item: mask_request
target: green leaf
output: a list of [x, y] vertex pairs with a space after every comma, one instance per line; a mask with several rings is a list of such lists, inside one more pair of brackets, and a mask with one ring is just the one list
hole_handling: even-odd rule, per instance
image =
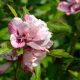
[[62, 65], [64, 70], [66, 71], [71, 64], [74, 60], [74, 58], [66, 58], [68, 59], [64, 58], [62, 60], [63, 65]]
[[[7, 26], [6, 28], [1, 29], [0, 32], [0, 40], [9, 40], [9, 34]], [[5, 36], [5, 34], [6, 34], [6, 35]]]
[[3, 42], [2, 44], [1, 42], [0, 54], [1, 55], [11, 51], [12, 49], [12, 47], [9, 42]]
[[54, 46], [53, 44], [54, 48], [56, 48], [62, 45], [64, 45], [65, 39], [66, 34], [62, 33], [58, 33], [60, 34], [54, 34], [53, 38], [54, 44]]
[[31, 79], [29, 80], [36, 80], [36, 76], [35, 73], [33, 73]]
[[62, 49], [55, 49], [51, 51], [50, 52], [49, 54], [55, 57], [62, 58], [62, 57], [67, 58], [73, 58], [73, 56], [71, 56], [68, 52], [64, 52], [66, 51]]
[[21, 3], [26, 4], [28, 1], [29, 0], [21, 0]]
[[19, 49], [17, 49], [17, 54], [19, 55], [23, 54], [23, 48]]
[[39, 64], [35, 69], [36, 75], [36, 80], [40, 80], [41, 70], [41, 68]]
[[35, 15], [38, 16], [45, 15], [49, 10], [50, 12], [51, 7], [53, 4], [54, 3], [49, 3], [47, 4], [46, 4], [37, 8], [36, 10], [35, 8]]
[[54, 33], [64, 33], [62, 32], [66, 33], [66, 32], [70, 33], [72, 31], [71, 26], [68, 25], [68, 24], [61, 22], [55, 22], [51, 23], [53, 22], [48, 22], [48, 26], [51, 32], [52, 31]]
[[15, 10], [12, 6], [8, 4], [8, 6], [11, 11], [16, 18], [18, 16]]
[[8, 0], [9, 2], [13, 2], [13, 0]]
[[76, 22], [76, 27], [79, 32], [80, 32], [80, 20], [78, 19], [74, 22]]
[[31, 79], [29, 80], [40, 80], [41, 70], [41, 68], [39, 64], [36, 68], [35, 66], [35, 73], [33, 73]]
[[48, 17], [50, 21], [57, 21], [62, 18], [62, 17], [64, 14], [64, 13], [60, 11], [56, 11], [54, 14], [50, 14]]
[[[55, 59], [54, 57], [52, 60], [51, 56], [47, 56], [41, 61], [41, 65], [42, 64], [44, 68], [47, 68], [49, 64], [50, 63], [54, 63], [52, 62], [56, 60]], [[53, 60], [53, 59], [54, 59], [54, 60]]]
[[80, 79], [79, 76], [80, 74], [76, 71], [68, 70], [69, 73], [75, 77]]
[[75, 49], [80, 50], [80, 43], [76, 43], [75, 48]]
[[49, 80], [48, 76], [47, 78], [46, 76], [45, 80]]
[[27, 14], [25, 13], [29, 14], [29, 10], [25, 7], [27, 6], [24, 6], [23, 9], [24, 14]]

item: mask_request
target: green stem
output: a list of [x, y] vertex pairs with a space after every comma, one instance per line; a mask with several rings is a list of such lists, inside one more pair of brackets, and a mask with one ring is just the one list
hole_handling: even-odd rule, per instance
[[75, 33], [74, 32], [73, 37], [71, 41], [70, 54], [73, 55], [74, 55], [75, 50], [75, 46], [78, 40], [79, 33]]
[[16, 60], [16, 66], [14, 62], [14, 79], [17, 80], [18, 80], [18, 65]]
[[73, 37], [71, 41], [70, 54], [73, 55], [74, 55], [75, 50], [75, 46], [78, 41], [78, 39], [80, 32], [80, 20], [79, 19], [80, 15], [76, 15], [78, 16], [75, 16], [75, 22], [76, 28], [76, 32], [74, 32]]

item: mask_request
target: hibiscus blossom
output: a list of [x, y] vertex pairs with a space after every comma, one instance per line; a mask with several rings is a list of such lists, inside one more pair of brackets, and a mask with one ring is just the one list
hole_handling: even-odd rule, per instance
[[80, 12], [80, 0], [69, 0], [65, 1], [61, 1], [58, 6], [58, 10], [60, 10], [64, 12], [68, 15], [73, 14]]
[[[46, 56], [46, 52], [47, 53], [49, 48], [51, 47], [53, 43], [50, 39], [52, 35], [51, 34], [53, 33], [49, 32], [49, 30], [46, 23], [45, 22], [41, 20], [36, 18], [36, 17], [32, 15], [27, 14], [24, 16], [24, 20], [19, 19], [21, 18], [16, 17], [11, 20], [8, 25], [8, 27], [10, 34], [10, 39], [11, 43], [14, 48], [23, 48], [23, 54], [17, 57], [20, 58], [21, 65], [23, 69], [24, 70], [28, 70], [32, 72], [34, 67], [36, 67], [40, 61], [42, 59]], [[15, 57], [17, 56], [13, 55], [13, 59], [16, 59], [14, 58], [18, 59]], [[12, 59], [8, 59], [11, 60], [12, 60]]]
[[14, 48], [20, 48], [25, 46], [29, 46], [35, 49], [40, 50], [47, 50], [48, 47], [49, 49], [52, 43], [50, 40], [51, 36], [51, 31], [50, 33], [46, 23], [45, 22], [41, 20], [36, 18], [36, 17], [32, 15], [26, 14], [24, 17], [24, 18], [23, 22], [20, 18], [16, 17], [9, 22], [8, 27], [9, 31], [11, 35], [10, 34], [10, 39], [11, 43]]

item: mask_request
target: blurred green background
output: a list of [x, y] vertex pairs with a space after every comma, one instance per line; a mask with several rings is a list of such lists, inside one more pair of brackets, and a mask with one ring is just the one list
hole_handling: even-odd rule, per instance
[[[9, 40], [9, 35], [7, 27], [8, 27], [8, 23], [14, 16], [7, 5], [8, 4], [12, 6], [16, 11], [19, 17], [23, 18], [25, 11], [25, 6], [28, 9], [29, 13], [35, 15], [36, 17], [41, 19], [45, 21], [47, 24], [50, 30], [53, 34], [52, 35], [52, 40], [54, 43], [46, 57], [42, 60], [40, 64], [36, 69], [35, 73], [31, 74], [30, 72], [23, 73], [20, 67], [19, 68], [17, 74], [17, 79], [15, 77], [15, 72], [14, 68], [16, 64], [14, 62], [12, 66], [12, 67], [7, 70], [3, 75], [0, 75], [0, 80], [76, 80], [80, 80], [80, 35], [79, 37], [80, 29], [80, 25], [79, 27], [80, 22], [79, 17], [80, 19], [80, 15], [79, 13], [74, 15], [68, 16], [64, 15], [66, 14], [57, 10], [57, 6], [60, 1], [61, 0], [0, 0], [0, 45], [2, 44], [3, 43]], [[0, 47], [0, 54], [2, 54], [6, 53], [5, 49], [5, 45], [3, 49], [2, 48], [1, 45]], [[0, 57], [0, 64], [4, 63], [6, 61]]]

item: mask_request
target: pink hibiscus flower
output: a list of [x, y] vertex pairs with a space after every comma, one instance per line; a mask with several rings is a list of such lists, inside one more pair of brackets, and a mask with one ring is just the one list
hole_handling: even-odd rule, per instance
[[24, 18], [23, 22], [20, 18], [16, 17], [9, 22], [8, 27], [10, 34], [11, 34], [10, 39], [11, 43], [14, 48], [20, 48], [26, 46], [24, 45], [29, 46], [35, 49], [40, 50], [47, 50], [48, 47], [49, 49], [52, 44], [51, 40], [50, 42], [51, 35], [51, 31], [50, 33], [47, 27], [47, 24], [43, 21], [39, 19], [38, 20], [35, 16], [27, 14], [24, 16]]
[[60, 10], [64, 12], [68, 15], [73, 14], [80, 12], [80, 0], [69, 0], [65, 1], [61, 1], [58, 6], [58, 10]]
[[[27, 14], [24, 16], [24, 20], [19, 19], [21, 18], [16, 17], [11, 20], [8, 25], [8, 28], [11, 35], [10, 34], [10, 39], [11, 43], [14, 48], [22, 48], [22, 46], [24, 51], [22, 55], [18, 56], [18, 57], [18, 61], [20, 57], [21, 58], [20, 60], [22, 68], [24, 69], [22, 70], [26, 70], [26, 69], [32, 72], [34, 67], [37, 66], [41, 59], [45, 56], [46, 56], [46, 52], [47, 53], [49, 48], [51, 47], [53, 43], [50, 39], [52, 35], [51, 34], [53, 33], [49, 32], [49, 30], [46, 23], [45, 22], [41, 20], [36, 18], [36, 17], [32, 15]], [[17, 59], [17, 58], [14, 54], [13, 57], [13, 59]], [[8, 56], [9, 60], [11, 60], [10, 56], [9, 58]]]

